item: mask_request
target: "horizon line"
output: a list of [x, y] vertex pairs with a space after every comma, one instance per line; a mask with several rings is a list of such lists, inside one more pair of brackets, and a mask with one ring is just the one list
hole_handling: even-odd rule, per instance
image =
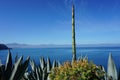
[[[72, 43], [68, 44], [61, 44], [57, 43], [59, 44], [50, 43], [46, 44], [47, 43], [40, 44], [36, 44], [24, 43], [0, 43], [1, 44], [16, 44], [29, 45], [72, 45]], [[104, 44], [102, 45], [107, 44], [120, 44], [120, 43], [78, 43], [75, 45], [99, 45]]]

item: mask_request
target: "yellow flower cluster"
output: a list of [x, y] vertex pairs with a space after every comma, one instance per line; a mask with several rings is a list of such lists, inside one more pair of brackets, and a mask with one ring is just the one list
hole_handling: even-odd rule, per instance
[[99, 80], [100, 77], [101, 79], [104, 75], [104, 73], [101, 69], [91, 62], [87, 62], [89, 61], [86, 59], [82, 59], [78, 61], [74, 61], [73, 63], [67, 62], [65, 62], [62, 66], [54, 68], [49, 76], [50, 76], [51, 80]]

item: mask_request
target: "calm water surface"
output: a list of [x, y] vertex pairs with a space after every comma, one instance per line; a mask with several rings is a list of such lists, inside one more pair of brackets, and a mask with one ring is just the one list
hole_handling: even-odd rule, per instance
[[[19, 57], [23, 55], [25, 60], [28, 57], [26, 56], [30, 56], [31, 59], [34, 59], [37, 64], [39, 64], [39, 58], [42, 57], [46, 57], [44, 58], [50, 57], [52, 62], [55, 58], [55, 60], [59, 60], [61, 63], [65, 61], [71, 61], [72, 57], [72, 49], [70, 48], [16, 48], [11, 50], [13, 61], [14, 61], [15, 56], [18, 55]], [[99, 65], [103, 65], [105, 68], [106, 70], [108, 58], [109, 53], [112, 53], [115, 63], [117, 66], [117, 70], [120, 66], [120, 48], [104, 48], [100, 47], [102, 48], [77, 48], [77, 57], [82, 56], [80, 55], [85, 56], [87, 55], [89, 60], [92, 60], [95, 64]], [[7, 50], [1, 50], [0, 53], [0, 58], [3, 64], [5, 64], [6, 60], [6, 59], [8, 52]]]

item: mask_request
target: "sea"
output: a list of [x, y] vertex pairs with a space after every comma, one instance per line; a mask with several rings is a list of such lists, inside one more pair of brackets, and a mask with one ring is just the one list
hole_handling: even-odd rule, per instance
[[[40, 64], [39, 59], [40, 61], [40, 57], [44, 57], [45, 59], [45, 60], [49, 57], [52, 63], [53, 61], [54, 60], [59, 61], [62, 65], [63, 63], [63, 62], [67, 61], [71, 61], [72, 59], [72, 48], [68, 47], [64, 47], [59, 48], [14, 48], [10, 50], [12, 54], [13, 63], [15, 59], [16, 54], [18, 57], [23, 56], [23, 57], [25, 61], [27, 57], [30, 56], [30, 59], [36, 61], [34, 62], [38, 65]], [[76, 50], [77, 59], [82, 56], [83, 57], [87, 56], [88, 60], [91, 61], [97, 65], [101, 65], [104, 66], [105, 70], [107, 70], [108, 61], [108, 57], [111, 52], [112, 55], [118, 71], [120, 67], [120, 47], [78, 47]], [[6, 59], [8, 54], [8, 50], [0, 50], [0, 61], [3, 65], [4, 64], [6, 63]]]

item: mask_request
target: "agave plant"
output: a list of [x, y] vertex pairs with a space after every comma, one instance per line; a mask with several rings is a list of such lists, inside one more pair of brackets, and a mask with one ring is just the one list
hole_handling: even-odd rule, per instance
[[110, 79], [114, 80], [118, 80], [118, 76], [116, 66], [113, 59], [111, 52], [109, 55], [108, 62], [107, 75], [108, 80], [112, 80]]
[[40, 64], [38, 67], [35, 63], [34, 60], [31, 60], [30, 63], [31, 69], [32, 71], [31, 72], [27, 72], [24, 76], [24, 79], [27, 80], [49, 80], [49, 78], [48, 74], [51, 73], [51, 69], [55, 68], [56, 67], [60, 66], [60, 63], [55, 61], [55, 59], [52, 66], [50, 59], [51, 58], [47, 58], [47, 63], [43, 57], [41, 57], [40, 60]]
[[29, 60], [31, 58], [28, 57], [23, 63], [23, 57], [22, 55], [19, 59], [17, 58], [16, 58], [14, 66], [12, 63], [12, 58], [10, 50], [9, 50], [6, 62], [6, 65], [2, 65], [4, 64], [0, 63], [0, 80], [21, 80], [24, 75], [24, 73], [25, 73], [28, 66]]

